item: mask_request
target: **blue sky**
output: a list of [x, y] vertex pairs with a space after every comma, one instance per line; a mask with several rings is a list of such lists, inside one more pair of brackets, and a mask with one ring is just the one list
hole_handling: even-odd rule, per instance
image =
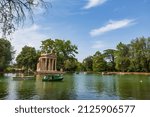
[[120, 42], [129, 43], [132, 39], [143, 36], [146, 37], [150, 36], [150, 0], [46, 0], [51, 1], [52, 7], [49, 7], [46, 12], [41, 8], [35, 9], [34, 23], [33, 23], [27, 19], [23, 28], [19, 28], [13, 35], [12, 43], [16, 50], [17, 50], [16, 55], [20, 52], [22, 47], [25, 45], [33, 46], [39, 49], [42, 40], [44, 40], [48, 38], [57, 39], [71, 40], [72, 44], [78, 45], [79, 54], [76, 56], [80, 62], [86, 57], [93, 54], [97, 51], [102, 51], [106, 49], [111, 48], [115, 49], [116, 45]]

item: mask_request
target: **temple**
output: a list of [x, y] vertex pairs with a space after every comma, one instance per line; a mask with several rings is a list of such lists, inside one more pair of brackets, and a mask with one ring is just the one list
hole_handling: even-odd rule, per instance
[[41, 55], [38, 61], [37, 66], [37, 71], [36, 69], [37, 73], [44, 74], [61, 73], [59, 72], [61, 71], [57, 71], [57, 66], [56, 68], [57, 62], [57, 57], [55, 53], [51, 53], [47, 54], [41, 54]]

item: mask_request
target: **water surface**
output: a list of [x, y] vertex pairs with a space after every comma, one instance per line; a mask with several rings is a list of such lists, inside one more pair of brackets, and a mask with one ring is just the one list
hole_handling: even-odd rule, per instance
[[78, 74], [65, 74], [64, 76], [64, 80], [61, 82], [42, 82], [42, 80], [41, 76], [37, 76], [34, 80], [30, 80], [16, 81], [11, 78], [16, 75], [14, 74], [5, 74], [4, 76], [0, 76], [0, 99], [3, 100], [20, 100], [24, 99], [29, 100], [60, 100], [80, 100], [84, 99], [93, 100], [116, 100], [129, 99], [133, 100], [137, 99], [148, 100], [150, 99], [150, 76], [142, 75], [109, 75], [89, 74], [85, 74], [82, 73]]

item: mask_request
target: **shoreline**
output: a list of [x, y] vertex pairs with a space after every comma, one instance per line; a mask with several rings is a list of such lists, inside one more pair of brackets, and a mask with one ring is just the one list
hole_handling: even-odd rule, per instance
[[150, 75], [150, 72], [102, 72], [102, 75]]
[[[106, 72], [108, 71], [102, 72], [97, 72], [89, 71], [91, 72], [87, 71], [85, 72], [88, 73], [98, 73], [99, 75], [99, 73], [103, 75], [150, 75], [150, 72]], [[14, 74], [19, 72], [0, 72], [0, 74], [4, 74], [13, 73]], [[59, 72], [62, 73], [77, 73], [75, 71], [73, 72]], [[40, 73], [34, 72], [35, 75], [40, 74], [42, 73]], [[55, 75], [55, 72], [54, 73]], [[83, 71], [83, 73], [84, 73], [84, 72]], [[46, 74], [47, 74], [47, 73], [46, 72]]]

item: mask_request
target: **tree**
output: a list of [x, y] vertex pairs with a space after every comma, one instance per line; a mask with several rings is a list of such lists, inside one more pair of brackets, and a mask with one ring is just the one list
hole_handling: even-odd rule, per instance
[[26, 69], [27, 70], [32, 69], [30, 70], [35, 70], [36, 69], [36, 65], [38, 60], [39, 54], [37, 53], [35, 48], [34, 47], [24, 46], [22, 49], [22, 50], [19, 55], [18, 55], [16, 59], [18, 66], [22, 68], [22, 67]]
[[120, 71], [124, 71], [122, 72], [127, 71], [128, 71], [128, 70], [130, 63], [130, 57], [129, 59], [130, 55], [129, 50], [129, 45], [124, 44], [120, 42], [117, 46], [117, 49], [115, 54], [116, 58], [115, 60], [116, 64], [116, 69]]
[[104, 55], [102, 55], [98, 50], [93, 56], [93, 71], [97, 72], [101, 72], [106, 70], [106, 61], [104, 59]]
[[75, 54], [79, 53], [77, 52], [77, 48], [78, 49], [76, 45], [72, 45], [71, 41], [70, 40], [64, 41], [66, 40], [54, 39], [56, 40], [48, 39], [43, 41], [42, 40], [41, 51], [41, 52], [48, 53], [50, 53], [52, 51], [56, 53], [57, 55], [57, 68], [59, 69], [63, 68], [64, 70], [64, 62], [67, 60], [71, 60], [69, 61], [75, 60]]
[[14, 52], [10, 42], [8, 40], [1, 38], [0, 41], [0, 72], [3, 72], [5, 68], [9, 65], [13, 57]]
[[76, 70], [77, 72], [84, 71], [84, 67], [82, 63], [78, 61], [77, 62], [77, 66]]
[[93, 57], [91, 56], [88, 57], [83, 60], [83, 66], [85, 71], [93, 71]]
[[136, 39], [131, 41], [130, 48], [130, 60], [131, 62], [130, 69], [134, 71], [143, 71], [147, 72], [150, 71], [150, 38], [146, 38], [142, 37], [140, 38], [136, 38]]
[[117, 50], [111, 49], [106, 49], [108, 50], [104, 50], [104, 56], [107, 62], [107, 69], [111, 71], [115, 71], [115, 51]]
[[16, 26], [17, 26], [21, 24], [23, 24], [24, 21], [27, 15], [27, 11], [29, 16], [30, 15], [32, 18], [33, 10], [36, 7], [42, 7], [46, 8], [48, 3], [43, 0], [1, 0], [0, 3], [0, 20], [1, 30], [3, 34], [3, 36], [5, 36], [11, 34], [14, 30], [15, 32]]
[[64, 70], [67, 71], [72, 71], [70, 72], [75, 71], [76, 71], [77, 67], [77, 60], [75, 59], [71, 59], [69, 60], [70, 59], [64, 61]]
[[146, 38], [145, 37], [141, 37], [133, 40], [128, 44], [125, 44], [121, 42], [116, 46], [116, 50], [110, 49], [106, 49], [103, 54], [98, 51], [92, 56], [90, 56], [84, 59], [83, 62], [84, 70], [88, 71], [92, 71], [99, 72], [107, 70], [110, 71], [116, 71], [128, 72], [126, 71], [135, 72], [150, 72], [150, 37]]

